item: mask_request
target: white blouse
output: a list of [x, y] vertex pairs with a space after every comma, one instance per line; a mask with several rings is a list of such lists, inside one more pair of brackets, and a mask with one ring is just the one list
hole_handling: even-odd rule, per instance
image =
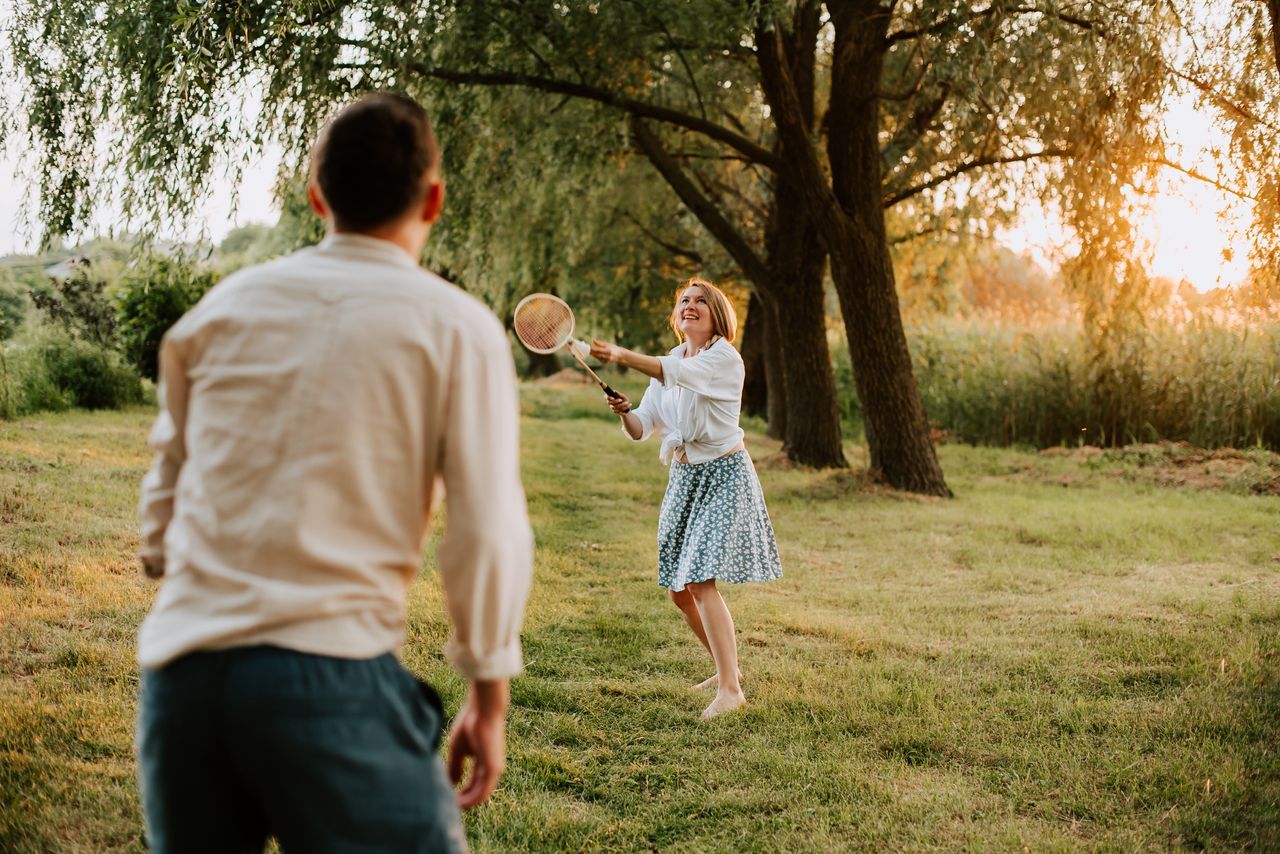
[[641, 425], [641, 436], [634, 441], [644, 441], [656, 430], [663, 439], [659, 457], [665, 465], [683, 452], [689, 463], [702, 463], [727, 454], [742, 441], [744, 434], [739, 422], [745, 368], [739, 353], [723, 337], [718, 339], [694, 355], [685, 357], [687, 342], [672, 349], [669, 355], [658, 357], [663, 369], [663, 380], [652, 379], [638, 407], [633, 410]]
[[391, 243], [361, 235], [338, 233], [314, 248], [240, 271], [217, 285], [165, 335], [161, 350], [160, 414], [151, 438], [157, 458], [141, 489], [143, 555], [163, 561], [165, 580], [140, 631], [138, 657], [143, 667], [159, 667], [191, 651], [266, 644], [334, 657], [365, 658], [400, 649], [405, 639], [407, 590], [418, 573], [429, 513], [443, 486], [448, 513], [438, 558], [445, 605], [454, 630], [444, 654], [469, 679], [506, 679], [521, 670], [520, 631], [532, 573], [533, 542], [520, 478], [517, 387], [509, 346], [500, 322], [478, 301], [417, 265], [417, 260]]

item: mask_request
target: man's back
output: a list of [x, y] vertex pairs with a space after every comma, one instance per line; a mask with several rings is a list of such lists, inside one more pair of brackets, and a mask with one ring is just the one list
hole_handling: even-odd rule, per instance
[[[177, 443], [184, 457], [171, 504], [162, 489], [144, 493], [144, 532], [161, 531], [172, 507], [163, 545], [167, 579], [140, 636], [141, 664], [156, 667], [191, 650], [263, 644], [353, 659], [397, 649], [403, 638], [406, 587], [418, 570], [422, 538], [437, 476], [450, 480], [451, 518], [441, 563], [447, 587], [470, 586], [475, 570], [528, 566], [530, 541], [514, 459], [518, 408], [506, 336], [493, 315], [472, 297], [418, 267], [412, 258], [391, 243], [359, 235], [334, 235], [318, 247], [238, 273], [216, 288], [167, 335], [162, 358], [169, 398], [185, 393], [185, 402], [166, 401], [178, 430], [166, 438], [164, 417], [156, 428], [157, 445]], [[512, 533], [502, 540], [468, 538], [467, 501], [482, 487], [486, 520]], [[491, 638], [472, 650], [454, 650], [462, 665], [500, 638]], [[474, 423], [472, 411], [506, 412], [506, 417]], [[505, 585], [522, 603], [524, 584]], [[445, 465], [465, 455], [467, 466]]]
[[[149, 848], [158, 852], [261, 850], [273, 835], [286, 851], [465, 851], [460, 811], [488, 800], [504, 770], [509, 679], [521, 672], [520, 631], [532, 573], [532, 541], [519, 474], [517, 384], [506, 334], [483, 305], [416, 265], [445, 201], [438, 143], [423, 107], [401, 94], [365, 95], [336, 113], [313, 147], [308, 198], [330, 235], [320, 246], [237, 274], [215, 288], [165, 336], [160, 353], [160, 412], [150, 438], [156, 454], [142, 487], [142, 567], [164, 582], [139, 637], [140, 680], [136, 745]], [[444, 654], [470, 684], [450, 727], [448, 773], [437, 754], [444, 721], [441, 699], [400, 664], [407, 598], [438, 482], [447, 493], [448, 518], [437, 561], [452, 633]]]

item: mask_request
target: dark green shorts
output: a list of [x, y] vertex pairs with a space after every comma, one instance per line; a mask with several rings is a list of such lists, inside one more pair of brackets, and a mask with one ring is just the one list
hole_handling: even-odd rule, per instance
[[140, 785], [150, 847], [156, 852], [261, 852], [269, 836], [275, 836], [286, 852], [446, 852], [467, 850], [455, 797], [437, 753], [443, 714], [435, 690], [415, 679], [391, 654], [361, 661], [319, 656], [271, 647], [253, 647], [188, 655], [162, 668], [143, 671], [136, 737]]

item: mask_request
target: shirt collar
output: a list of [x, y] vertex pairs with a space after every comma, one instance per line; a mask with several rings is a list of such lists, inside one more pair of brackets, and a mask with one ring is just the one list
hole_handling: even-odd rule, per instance
[[690, 344], [688, 339], [681, 343], [678, 348], [682, 354], [696, 355], [708, 351], [718, 344], [723, 338], [723, 336], [717, 335], [713, 335], [710, 341], [699, 350], [690, 354]]
[[330, 233], [318, 244], [318, 249], [323, 252], [347, 256], [357, 256], [373, 260], [378, 260], [406, 267], [418, 268], [418, 262], [399, 246], [388, 241], [362, 234], [348, 233]]

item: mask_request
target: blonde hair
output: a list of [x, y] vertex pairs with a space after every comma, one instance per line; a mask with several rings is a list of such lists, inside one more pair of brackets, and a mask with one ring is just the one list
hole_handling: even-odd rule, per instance
[[680, 341], [684, 341], [685, 337], [679, 326], [679, 306], [680, 298], [684, 291], [693, 286], [701, 288], [706, 297], [711, 316], [713, 334], [721, 336], [728, 342], [733, 342], [736, 336], [738, 323], [735, 311], [729, 299], [721, 289], [711, 282], [696, 276], [688, 279], [675, 291], [674, 304], [669, 323]]

